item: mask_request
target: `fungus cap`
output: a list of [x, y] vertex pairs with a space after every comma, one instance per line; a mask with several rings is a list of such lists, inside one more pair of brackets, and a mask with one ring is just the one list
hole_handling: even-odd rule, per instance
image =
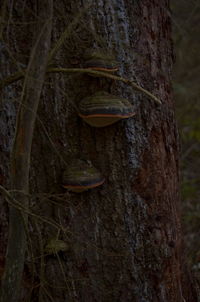
[[111, 73], [116, 71], [119, 69], [118, 64], [114, 57], [111, 55], [103, 51], [99, 51], [89, 50], [85, 56], [85, 60], [86, 58], [84, 65], [85, 68], [89, 68], [98, 71], [111, 72]]
[[61, 251], [63, 251], [63, 252], [68, 250], [69, 248], [68, 244], [65, 241], [54, 238], [50, 239], [47, 243], [45, 248], [45, 252], [47, 252], [49, 254], [55, 254]]
[[134, 108], [127, 99], [121, 98], [117, 96], [112, 95], [105, 92], [100, 92], [92, 96], [84, 98], [79, 104], [79, 115], [85, 122], [94, 127], [104, 127], [112, 124], [122, 119], [126, 119], [135, 115]]
[[82, 160], [76, 160], [78, 161], [74, 162], [70, 165], [69, 165], [68, 169], [64, 171], [63, 176], [63, 187], [71, 191], [78, 193], [80, 193], [89, 189], [94, 188], [103, 184], [105, 180], [101, 174], [96, 168], [92, 166], [91, 162]]
[[117, 63], [113, 61], [104, 59], [92, 59], [87, 61], [86, 61], [84, 65], [85, 68], [89, 68], [98, 71], [108, 72], [112, 73], [118, 70], [119, 69]]

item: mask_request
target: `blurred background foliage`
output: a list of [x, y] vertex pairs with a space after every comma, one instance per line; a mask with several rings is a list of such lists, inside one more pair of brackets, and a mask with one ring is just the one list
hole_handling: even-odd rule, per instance
[[181, 195], [182, 203], [183, 225], [185, 237], [186, 251], [188, 258], [193, 269], [200, 272], [200, 0], [173, 0], [171, 5], [173, 28], [173, 36], [176, 60], [173, 76], [174, 76], [173, 83], [177, 117], [181, 142]]

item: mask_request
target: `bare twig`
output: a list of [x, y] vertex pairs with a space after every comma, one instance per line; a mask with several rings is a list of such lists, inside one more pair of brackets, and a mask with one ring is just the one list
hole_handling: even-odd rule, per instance
[[15, 73], [0, 81], [0, 89], [1, 89], [19, 80], [24, 78], [26, 71], [25, 69], [24, 71], [20, 71]]
[[[162, 103], [157, 97], [131, 80], [118, 76], [104, 72], [92, 70], [93, 69], [81, 68], [48, 68], [46, 73], [82, 73], [94, 75], [112, 79], [115, 80], [123, 82], [130, 86], [134, 89], [138, 91], [143, 93], [151, 99], [157, 103], [160, 104]], [[23, 78], [24, 74], [23, 72], [19, 72], [17, 73], [12, 75], [5, 79], [0, 82], [0, 89], [4, 87], [13, 83], [14, 82], [19, 80]]]
[[[97, 247], [93, 242], [89, 241], [81, 240], [80, 235], [70, 231], [69, 228], [65, 228], [62, 224], [60, 224], [53, 220], [37, 214], [35, 212], [31, 211], [25, 207], [22, 206], [20, 202], [11, 195], [10, 192], [0, 185], [0, 191], [6, 199], [8, 203], [8, 204], [22, 212], [23, 212], [37, 219], [42, 222], [46, 223], [50, 226], [52, 226], [59, 231], [62, 231], [67, 241], [69, 240], [69, 235], [70, 235], [76, 239], [81, 244], [89, 246], [98, 250], [100, 254], [110, 257], [126, 257], [128, 253], [121, 254], [117, 254], [103, 251], [102, 249]], [[24, 192], [21, 193], [24, 194]]]
[[48, 72], [55, 73], [61, 72], [62, 73], [84, 73], [94, 75], [101, 76], [115, 80], [123, 82], [129, 85], [134, 89], [143, 93], [147, 96], [153, 100], [157, 103], [161, 104], [161, 101], [155, 96], [145, 89], [138, 85], [134, 82], [128, 79], [118, 76], [104, 72], [101, 72], [90, 69], [82, 68], [50, 68], [46, 71]]
[[[27, 214], [37, 219], [42, 222], [46, 223], [51, 226], [52, 226], [56, 229], [58, 229], [62, 228], [62, 226], [52, 220], [47, 218], [44, 216], [39, 215], [31, 211], [26, 207], [22, 206], [20, 202], [11, 195], [11, 193], [2, 186], [0, 184], [0, 190], [1, 194], [5, 197], [9, 205], [13, 207], [20, 212]], [[67, 231], [63, 228], [62, 231], [65, 232]], [[24, 192], [20, 192], [23, 194], [24, 194]]]

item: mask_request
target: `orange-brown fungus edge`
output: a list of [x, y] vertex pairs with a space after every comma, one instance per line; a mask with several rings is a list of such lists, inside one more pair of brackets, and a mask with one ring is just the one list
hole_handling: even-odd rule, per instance
[[93, 188], [99, 186], [105, 182], [105, 179], [103, 179], [103, 180], [95, 184], [91, 185], [63, 185], [64, 188], [73, 189], [79, 189], [86, 188], [88, 189]]
[[130, 117], [136, 114], [135, 111], [134, 113], [130, 113], [125, 115], [121, 115], [117, 114], [119, 115], [111, 114], [96, 114], [84, 115], [79, 113], [79, 116], [83, 118], [99, 117], [113, 117], [126, 118]]

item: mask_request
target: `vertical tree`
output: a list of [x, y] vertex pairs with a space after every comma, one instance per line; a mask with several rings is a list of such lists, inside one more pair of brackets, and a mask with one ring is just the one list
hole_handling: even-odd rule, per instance
[[[64, 39], [54, 47], [54, 63], [56, 67], [74, 68], [83, 66], [85, 61], [84, 54], [89, 49], [103, 49], [114, 54], [119, 62], [119, 74], [135, 82], [155, 95], [163, 102], [160, 106], [142, 94], [138, 93], [131, 87], [122, 82], [104, 78], [93, 77], [80, 73], [60, 73], [50, 73], [55, 70], [50, 65], [41, 97], [32, 152], [30, 180], [31, 184], [28, 251], [26, 265], [36, 289], [30, 292], [32, 296], [36, 295], [39, 287], [39, 301], [154, 301], [173, 302], [197, 300], [188, 276], [182, 265], [181, 254], [181, 238], [179, 218], [178, 175], [178, 149], [177, 134], [170, 83], [173, 52], [172, 54], [171, 32], [168, 1], [125, 1], [121, 0], [93, 1], [63, 1], [55, 1], [53, 36], [54, 44], [64, 31]], [[80, 99], [99, 90], [103, 90], [127, 98], [134, 105], [136, 116], [101, 129], [91, 127], [78, 117], [77, 110]], [[89, 159], [102, 172], [106, 179], [105, 184], [98, 188], [79, 194], [63, 191], [61, 184], [62, 171], [69, 167], [71, 159], [81, 158]], [[26, 63], [26, 50], [22, 50], [23, 43], [30, 35], [33, 26], [18, 32], [16, 23], [20, 20], [27, 21], [27, 15], [35, 18], [36, 10], [31, 1], [23, 6], [16, 4], [9, 11], [9, 22], [5, 31], [8, 36], [8, 44], [13, 39], [15, 46], [9, 46], [10, 61], [14, 56], [18, 67]], [[11, 90], [10, 86], [3, 91], [3, 97], [17, 98], [20, 83]], [[11, 103], [4, 102], [4, 116], [9, 119]], [[51, 246], [51, 251], [44, 248], [56, 240], [66, 245], [59, 246], [55, 245]], [[3, 137], [13, 138], [6, 131], [5, 122], [1, 130]], [[2, 163], [2, 169], [6, 176], [7, 166]], [[5, 61], [2, 60], [3, 70], [6, 74]], [[77, 17], [77, 7], [81, 11]], [[10, 65], [9, 70], [14, 70]]]

